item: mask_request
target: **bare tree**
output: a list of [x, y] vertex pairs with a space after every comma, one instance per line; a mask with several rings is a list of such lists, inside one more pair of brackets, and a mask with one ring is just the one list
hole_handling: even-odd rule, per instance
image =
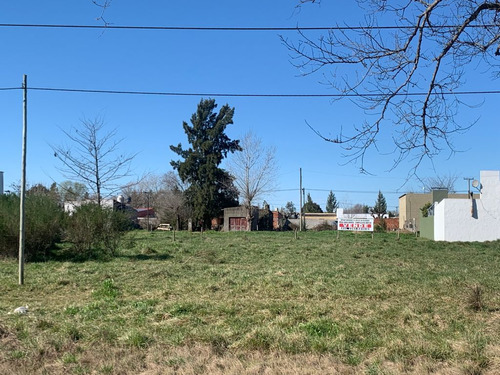
[[51, 145], [55, 155], [62, 163], [60, 170], [66, 178], [83, 183], [95, 196], [96, 201], [100, 206], [104, 194], [112, 194], [120, 188], [118, 182], [125, 177], [129, 176], [131, 163], [135, 155], [124, 155], [118, 153], [118, 147], [122, 140], [116, 138], [117, 130], [115, 129], [107, 133], [101, 134], [105, 124], [100, 117], [93, 120], [83, 119], [80, 127], [67, 131], [63, 130], [70, 144], [57, 146]]
[[449, 174], [447, 175], [442, 175], [433, 177], [429, 177], [422, 180], [425, 190], [430, 191], [437, 188], [443, 189], [443, 188], [447, 189], [451, 193], [456, 193], [455, 184], [458, 178], [456, 174]]
[[187, 220], [189, 213], [189, 207], [187, 206], [184, 194], [185, 187], [174, 172], [171, 171], [162, 175], [149, 174], [145, 176], [138, 181], [128, 184], [123, 190], [123, 194], [131, 198], [131, 204], [135, 207], [148, 204], [148, 199], [150, 207], [154, 208], [156, 215], [161, 222], [169, 222], [175, 225], [180, 230], [182, 221]]
[[[463, 103], [456, 91], [465, 82], [465, 67], [474, 64], [491, 72], [494, 79], [499, 78], [498, 59], [500, 52], [500, 0], [423, 0], [413, 1], [357, 0], [358, 4], [364, 12], [366, 23], [358, 27], [343, 26], [332, 28], [327, 34], [315, 39], [299, 31], [301, 39], [297, 42], [281, 37], [283, 42], [292, 52], [293, 63], [307, 75], [330, 67], [332, 75], [326, 81], [337, 89], [341, 97], [355, 101], [373, 120], [356, 125], [347, 133], [340, 129], [335, 137], [327, 138], [312, 126], [313, 130], [325, 140], [342, 145], [349, 161], [359, 162], [363, 171], [366, 151], [378, 148], [377, 142], [382, 136], [392, 136], [395, 147], [394, 167], [408, 157], [414, 158], [414, 173], [424, 158], [432, 158], [444, 149], [454, 152], [452, 136], [467, 130], [472, 124], [465, 124], [455, 116]], [[395, 27], [378, 26], [381, 19], [392, 19]], [[306, 3], [319, 3], [319, 0], [299, 0], [298, 5]], [[394, 126], [386, 126], [391, 122]]]
[[369, 213], [369, 206], [362, 204], [358, 203], [353, 205], [348, 208], [344, 209], [344, 214], [351, 214], [349, 215], [356, 214], [362, 214]]
[[186, 187], [175, 172], [171, 171], [164, 175], [162, 180], [166, 190], [162, 193], [161, 199], [164, 209], [163, 213], [166, 219], [170, 221], [178, 229], [182, 229], [182, 222], [185, 222], [191, 215], [191, 211], [186, 199], [185, 194]]
[[277, 166], [275, 156], [275, 149], [271, 147], [267, 148], [263, 146], [262, 141], [251, 132], [248, 132], [240, 142], [243, 151], [237, 153], [230, 159], [228, 168], [230, 173], [234, 178], [234, 182], [247, 213], [247, 230], [251, 231], [252, 213], [252, 205], [255, 200], [260, 198], [271, 190], [274, 186], [276, 179]]
[[122, 194], [129, 198], [131, 204], [135, 207], [139, 207], [141, 206], [146, 207], [149, 199], [149, 205], [156, 209], [159, 207], [157, 200], [159, 195], [165, 188], [162, 180], [164, 176], [155, 174], [149, 173], [134, 181], [129, 183], [122, 188]]

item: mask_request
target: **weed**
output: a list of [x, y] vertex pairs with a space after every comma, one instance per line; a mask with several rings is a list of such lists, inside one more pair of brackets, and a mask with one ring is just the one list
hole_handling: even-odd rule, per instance
[[77, 363], [77, 359], [75, 355], [76, 354], [70, 353], [65, 353], [62, 358], [62, 362], [65, 364], [72, 364]]
[[115, 299], [118, 295], [119, 291], [115, 284], [113, 279], [107, 278], [102, 283], [99, 289], [95, 290], [93, 294], [94, 297], [98, 299]]
[[83, 336], [80, 330], [76, 327], [72, 325], [66, 329], [67, 334], [72, 341], [76, 342], [82, 339]]
[[73, 316], [80, 312], [80, 308], [76, 306], [69, 306], [64, 309], [64, 313], [68, 315]]
[[103, 365], [100, 370], [103, 375], [113, 374], [113, 366], [111, 365]]
[[141, 249], [141, 254], [146, 255], [157, 254], [158, 252], [154, 249], [148, 246]]
[[372, 363], [368, 366], [366, 374], [369, 375], [379, 375], [380, 373], [380, 367], [379, 363]]
[[137, 331], [133, 331], [126, 336], [126, 340], [125, 341], [127, 345], [137, 348], [144, 348], [148, 346], [151, 342], [151, 339], [146, 335]]
[[37, 322], [36, 327], [37, 328], [41, 330], [46, 330], [53, 327], [54, 325], [53, 323], [44, 319], [42, 319]]
[[302, 329], [306, 331], [309, 335], [314, 336], [321, 337], [330, 336], [334, 336], [338, 335], [339, 331], [337, 324], [328, 320], [323, 319], [307, 323], [302, 325]]
[[224, 354], [227, 350], [230, 344], [228, 340], [224, 337], [220, 335], [215, 335], [211, 337], [210, 338], [210, 345], [212, 350], [215, 355], [220, 356]]
[[484, 308], [483, 297], [483, 290], [481, 286], [482, 285], [476, 284], [469, 288], [468, 303], [469, 308], [470, 308], [475, 311], [479, 311], [483, 309]]
[[27, 353], [23, 351], [19, 350], [15, 350], [11, 352], [10, 355], [12, 359], [21, 359], [26, 357]]
[[175, 358], [171, 358], [166, 361], [166, 365], [170, 367], [175, 367], [173, 368], [177, 369], [186, 362], [184, 358], [176, 357]]

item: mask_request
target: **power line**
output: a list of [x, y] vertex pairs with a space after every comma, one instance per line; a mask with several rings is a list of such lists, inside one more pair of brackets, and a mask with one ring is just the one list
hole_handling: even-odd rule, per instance
[[[378, 191], [367, 191], [345, 190], [325, 189], [305, 188], [306, 191], [310, 191], [327, 192], [331, 191], [335, 193], [347, 193], [366, 194], [377, 194], [380, 192]], [[392, 191], [387, 191], [389, 192], [384, 191], [383, 193], [384, 195], [395, 194], [405, 194], [404, 192]]]
[[[323, 26], [303, 27], [299, 26], [293, 27], [209, 27], [187, 26], [144, 26], [122, 25], [113, 25], [109, 24], [103, 25], [53, 24], [29, 24], [7, 23], [0, 23], [0, 27], [13, 28], [40, 28], [71, 29], [126, 30], [174, 31], [229, 31], [233, 32], [274, 31], [325, 31], [329, 30], [336, 31], [347, 31], [352, 30], [356, 31], [365, 30], [396, 30], [415, 29], [416, 25], [410, 26], [397, 25], [379, 26]], [[447, 29], [455, 29], [463, 25], [445, 25], [431, 26], [425, 25], [418, 28]], [[489, 28], [498, 27], [498, 25], [492, 24], [485, 24], [483, 25], [468, 25], [467, 28]]]
[[[341, 193], [364, 194], [378, 194], [379, 190], [374, 191], [366, 190], [350, 190], [328, 189], [312, 188], [302, 187], [305, 191], [328, 192], [332, 191], [334, 193]], [[284, 192], [296, 191], [299, 192], [300, 190], [298, 186], [297, 188], [277, 189], [263, 191], [263, 193]], [[401, 195], [408, 194], [408, 191], [381, 191], [385, 195], [392, 195], [396, 194]], [[467, 191], [458, 191], [457, 189], [456, 193], [467, 193]]]
[[[29, 90], [40, 91], [79, 93], [112, 94], [127, 95], [171, 96], [225, 97], [283, 98], [329, 98], [380, 97], [388, 95], [397, 96], [424, 96], [429, 94], [426, 92], [392, 93], [373, 93], [333, 94], [298, 94], [294, 93], [290, 94], [276, 93], [278, 94], [256, 93], [231, 93], [187, 92], [172, 92], [150, 91], [119, 90], [99, 89], [56, 88], [53, 87], [30, 87]], [[480, 90], [476, 91], [462, 91], [442, 93], [432, 93], [432, 95], [485, 95], [500, 94], [500, 90]], [[23, 88], [0, 88], [0, 90], [19, 90]]]

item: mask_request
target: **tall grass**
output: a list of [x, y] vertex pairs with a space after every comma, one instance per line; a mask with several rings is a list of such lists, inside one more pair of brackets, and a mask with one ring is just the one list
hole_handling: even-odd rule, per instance
[[[0, 326], [9, 345], [0, 346], [0, 367], [32, 371], [36, 362], [46, 368], [57, 364], [62, 372], [79, 372], [135, 373], [147, 369], [152, 373], [199, 373], [243, 373], [300, 373], [299, 368], [308, 373], [348, 372], [373, 374], [446, 372], [451, 373], [493, 373], [500, 369], [498, 315], [500, 304], [499, 257], [500, 243], [438, 243], [405, 235], [397, 242], [396, 235], [343, 233], [338, 240], [335, 232], [300, 232], [296, 240], [293, 233], [177, 233], [175, 242], [170, 232], [135, 232], [126, 234], [116, 258], [108, 262], [90, 261], [75, 263], [55, 260], [43, 263], [29, 263], [26, 267], [26, 287], [16, 286], [16, 261], [0, 261]], [[481, 309], [470, 308], [470, 285], [481, 285]], [[28, 304], [31, 312], [26, 316], [7, 314], [21, 304]], [[129, 358], [136, 358], [139, 362], [131, 364]]]

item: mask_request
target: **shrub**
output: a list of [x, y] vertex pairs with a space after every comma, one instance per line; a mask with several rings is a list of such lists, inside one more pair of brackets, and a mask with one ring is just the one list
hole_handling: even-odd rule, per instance
[[374, 227], [374, 231], [377, 232], [386, 232], [387, 230], [387, 224], [385, 220], [386, 219], [381, 218], [378, 222]]
[[15, 195], [9, 194], [7, 195], [0, 195], [0, 254], [3, 256], [17, 256], [19, 237], [19, 198]]
[[421, 214], [422, 212], [422, 217], [428, 217], [429, 215], [429, 210], [432, 205], [430, 202], [429, 202], [424, 205], [424, 206], [420, 208]]
[[62, 208], [51, 197], [40, 195], [29, 195], [26, 200], [26, 219], [25, 224], [26, 234], [25, 243], [26, 255], [28, 259], [33, 259], [47, 256], [50, 249], [54, 247], [55, 243], [60, 241], [64, 223], [64, 213]]
[[114, 211], [110, 208], [105, 208], [93, 203], [89, 203], [78, 207], [68, 219], [65, 239], [71, 243], [74, 255], [86, 257], [96, 256], [100, 254], [109, 255], [115, 255], [116, 251], [120, 244], [122, 237], [122, 233], [132, 227], [132, 222], [126, 215], [121, 212]]
[[[60, 240], [64, 221], [64, 216], [63, 211], [56, 201], [49, 196], [36, 194], [31, 195], [27, 195], [25, 201], [25, 255], [27, 259], [36, 259], [45, 257], [56, 242]], [[11, 194], [0, 196], [0, 254], [7, 256], [17, 256], [19, 243], [19, 225], [20, 199], [17, 195]]]
[[336, 228], [336, 226], [328, 223], [329, 222], [325, 221], [320, 224], [319, 224], [312, 228], [312, 230], [317, 231], [322, 231], [335, 230]]
[[470, 287], [468, 298], [468, 304], [471, 309], [475, 311], [479, 311], [483, 309], [484, 308], [483, 297], [483, 290], [481, 286], [477, 284]]

